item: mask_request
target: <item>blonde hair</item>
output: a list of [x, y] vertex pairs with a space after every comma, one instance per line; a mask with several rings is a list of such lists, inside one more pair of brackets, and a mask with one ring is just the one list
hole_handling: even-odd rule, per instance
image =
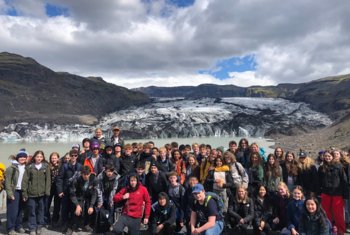
[[314, 166], [314, 161], [313, 159], [309, 157], [305, 157], [305, 159], [303, 163], [301, 163], [301, 162], [298, 158], [298, 167], [301, 171], [308, 170], [313, 166]]
[[290, 192], [287, 185], [285, 184], [287, 183], [285, 183], [281, 181], [281, 182], [278, 183], [277, 188], [282, 187], [286, 190], [287, 197], [290, 198]]
[[[245, 187], [242, 185], [241, 185], [237, 187], [236, 190], [236, 198], [237, 202], [243, 203], [247, 203], [249, 198], [248, 196], [248, 192], [246, 188], [247, 187]], [[238, 191], [241, 189], [243, 189], [245, 191], [245, 195], [243, 199], [240, 199], [238, 195]]]

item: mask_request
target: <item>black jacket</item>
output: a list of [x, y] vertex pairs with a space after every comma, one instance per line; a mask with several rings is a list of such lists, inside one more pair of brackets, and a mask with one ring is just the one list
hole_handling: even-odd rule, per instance
[[263, 202], [260, 200], [256, 198], [254, 201], [254, 222], [253, 226], [258, 227], [260, 226], [260, 221], [264, 221], [266, 223], [271, 223], [273, 218], [272, 219], [273, 213], [273, 207], [272, 202], [269, 197], [265, 197], [264, 201]]
[[152, 231], [152, 234], [156, 234], [156, 229], [158, 225], [162, 224], [165, 226], [174, 225], [176, 220], [176, 208], [173, 202], [168, 199], [165, 206], [160, 206], [157, 202], [152, 205], [151, 210], [150, 222]]
[[311, 166], [309, 169], [301, 171], [299, 168], [297, 179], [296, 181], [296, 185], [301, 185], [304, 191], [304, 194], [308, 196], [309, 193], [312, 192], [318, 194], [320, 189], [319, 183], [319, 179], [316, 167], [315, 166]]
[[158, 171], [158, 176], [156, 181], [155, 178], [156, 177], [153, 173], [149, 172], [146, 176], [146, 186], [148, 190], [149, 194], [151, 198], [152, 203], [156, 202], [158, 199], [158, 194], [161, 192], [167, 192], [168, 186], [168, 182], [166, 177], [164, 173], [160, 171]]
[[254, 204], [252, 199], [248, 198], [247, 203], [239, 202], [234, 198], [231, 198], [234, 200], [230, 200], [229, 206], [228, 208], [228, 212], [227, 212], [229, 216], [233, 217], [233, 218], [236, 223], [240, 222], [238, 221], [243, 218], [246, 224], [252, 221], [254, 217]]
[[118, 173], [122, 176], [124, 176], [132, 172], [134, 169], [136, 165], [136, 159], [135, 155], [132, 154], [129, 156], [124, 155], [119, 159], [120, 163], [120, 169]]
[[328, 195], [335, 196], [343, 196], [344, 199], [347, 199], [349, 196], [347, 177], [344, 170], [343, 166], [339, 163], [332, 163], [325, 165], [321, 165], [318, 171], [320, 186], [320, 192]]
[[103, 167], [106, 167], [106, 165], [112, 165], [114, 166], [114, 170], [119, 173], [120, 169], [120, 159], [118, 158], [113, 154], [106, 154], [106, 153], [102, 155], [102, 163]]
[[59, 171], [56, 181], [57, 193], [59, 194], [63, 192], [68, 192], [69, 190], [70, 181], [73, 177], [76, 172], [80, 172], [82, 169], [82, 165], [79, 163], [74, 164], [76, 165], [72, 165], [69, 163], [63, 163], [60, 168]]
[[71, 200], [76, 206], [79, 205], [81, 206], [84, 205], [89, 208], [94, 206], [97, 200], [97, 182], [94, 174], [91, 174], [89, 179], [87, 183], [87, 187], [85, 187], [86, 180], [85, 182], [82, 176], [81, 176], [73, 180], [72, 184], [70, 186], [70, 198]]

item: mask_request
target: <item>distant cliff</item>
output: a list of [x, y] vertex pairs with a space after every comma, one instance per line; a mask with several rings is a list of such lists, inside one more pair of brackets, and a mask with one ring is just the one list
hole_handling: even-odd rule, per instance
[[147, 95], [105, 82], [102, 78], [89, 77], [87, 78], [67, 73], [54, 72], [48, 68], [41, 65], [31, 58], [26, 58], [19, 55], [3, 52], [0, 57], [0, 125], [25, 121], [35, 123], [86, 123], [90, 124], [94, 122], [103, 115], [126, 107], [148, 103], [150, 101]]

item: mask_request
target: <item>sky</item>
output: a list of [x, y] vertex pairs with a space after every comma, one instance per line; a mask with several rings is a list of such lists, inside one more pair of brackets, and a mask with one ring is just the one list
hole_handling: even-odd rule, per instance
[[106, 0], [0, 0], [0, 52], [10, 52], [33, 58], [41, 64], [55, 71], [66, 72], [83, 76], [98, 76], [111, 83], [129, 88], [156, 86], [194, 86], [205, 83], [230, 84], [245, 87], [255, 85], [276, 85], [282, 83], [302, 83], [325, 77], [350, 73], [350, 26], [349, 22], [350, 1], [302, 0], [285, 1], [275, 0]]

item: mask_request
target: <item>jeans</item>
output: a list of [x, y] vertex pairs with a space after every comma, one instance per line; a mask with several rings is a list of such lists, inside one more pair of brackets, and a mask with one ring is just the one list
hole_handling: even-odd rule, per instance
[[14, 200], [9, 200], [7, 197], [7, 210], [6, 212], [7, 220], [6, 224], [8, 232], [12, 230], [17, 230], [21, 228], [22, 228], [23, 214], [23, 212], [25, 205], [24, 201], [23, 203], [22, 191], [18, 190], [14, 190]]
[[42, 197], [35, 197], [33, 198], [29, 197], [28, 200], [27, 204], [28, 208], [28, 227], [30, 231], [34, 231], [39, 227], [37, 226], [41, 226], [45, 225], [44, 219], [45, 203], [44, 196], [40, 196]]
[[218, 235], [222, 233], [224, 225], [223, 227], [223, 221], [216, 221], [214, 226], [211, 228], [201, 233], [201, 235]]
[[118, 235], [119, 235], [123, 234], [124, 228], [127, 227], [128, 229], [128, 234], [131, 235], [138, 235], [139, 233], [141, 221], [141, 218], [133, 218], [129, 216], [125, 215], [121, 215], [118, 220], [114, 228], [114, 232]]

